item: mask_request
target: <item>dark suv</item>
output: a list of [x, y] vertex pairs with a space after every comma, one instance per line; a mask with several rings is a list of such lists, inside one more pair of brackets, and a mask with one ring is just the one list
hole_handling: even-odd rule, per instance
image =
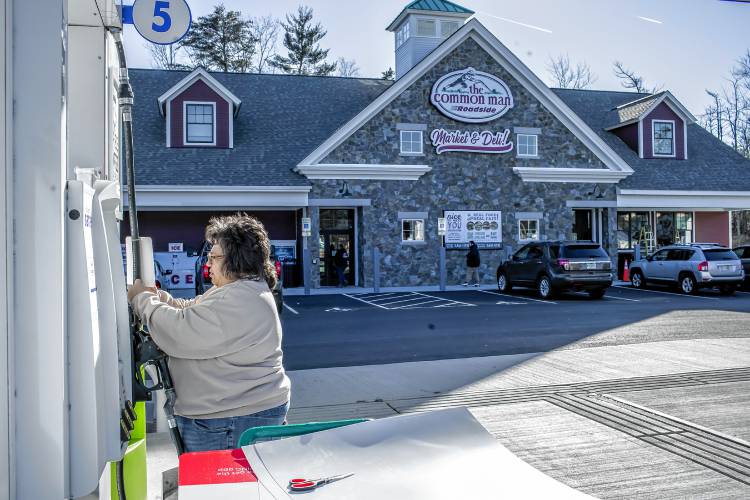
[[498, 290], [503, 293], [508, 292], [515, 286], [535, 287], [542, 299], [552, 298], [557, 292], [570, 290], [587, 292], [592, 299], [600, 299], [612, 283], [611, 262], [608, 255], [598, 243], [583, 241], [551, 241], [529, 243], [516, 252], [511, 258], [500, 265], [497, 270]]
[[[208, 263], [208, 254], [212, 247], [211, 243], [205, 241], [202, 245], [195, 263], [195, 290], [196, 296], [205, 293], [212, 285], [210, 275], [210, 269]], [[272, 292], [277, 308], [278, 313], [281, 314], [283, 310], [283, 294], [281, 281], [281, 264], [272, 254], [271, 259], [275, 268], [277, 278], [277, 282]]]
[[745, 276], [743, 284], [743, 287], [750, 288], [750, 245], [743, 245], [734, 249], [734, 251], [741, 260], [741, 261]]

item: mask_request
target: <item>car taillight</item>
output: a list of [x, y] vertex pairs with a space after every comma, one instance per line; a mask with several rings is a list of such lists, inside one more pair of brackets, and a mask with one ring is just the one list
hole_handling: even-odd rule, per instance
[[161, 284], [159, 280], [156, 280], [155, 283], [155, 285], [157, 289], [161, 289], [162, 288]]
[[281, 278], [281, 273], [282, 267], [280, 261], [276, 261], [274, 262], [277, 278]]
[[570, 264], [569, 260], [565, 259], [558, 259], [557, 261], [557, 265], [561, 267], [565, 270], [570, 270]]
[[707, 272], [708, 270], [708, 262], [706, 261], [704, 261], [698, 264], [698, 270], [702, 272]]
[[204, 279], [208, 279], [210, 277], [209, 270], [209, 266], [206, 264], [204, 264], [202, 268], [202, 274]]

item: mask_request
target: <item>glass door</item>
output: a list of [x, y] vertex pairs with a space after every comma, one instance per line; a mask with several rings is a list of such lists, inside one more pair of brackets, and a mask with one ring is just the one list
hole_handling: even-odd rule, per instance
[[354, 226], [354, 215], [353, 210], [345, 209], [320, 209], [319, 255], [320, 286], [339, 286], [339, 279], [337, 267], [343, 267], [345, 286], [353, 286], [355, 282], [355, 249]]
[[586, 240], [593, 241], [593, 229], [592, 210], [588, 209], [584, 210], [574, 210], [574, 222], [573, 229], [574, 239], [579, 240]]

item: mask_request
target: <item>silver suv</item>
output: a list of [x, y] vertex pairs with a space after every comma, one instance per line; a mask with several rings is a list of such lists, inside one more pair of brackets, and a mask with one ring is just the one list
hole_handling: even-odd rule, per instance
[[712, 243], [695, 243], [687, 245], [673, 245], [665, 247], [644, 259], [634, 261], [630, 266], [630, 276], [632, 285], [637, 288], [644, 288], [648, 283], [671, 285], [676, 284], [681, 292], [687, 294], [695, 294], [701, 288], [717, 287], [722, 295], [732, 295], [745, 278], [741, 261], [731, 249]]

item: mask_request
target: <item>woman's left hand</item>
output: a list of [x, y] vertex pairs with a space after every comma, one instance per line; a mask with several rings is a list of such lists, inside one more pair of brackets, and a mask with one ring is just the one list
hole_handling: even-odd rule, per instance
[[128, 289], [127, 297], [129, 303], [139, 294], [143, 292], [149, 292], [154, 294], [158, 294], [158, 291], [156, 287], [146, 287], [143, 283], [141, 279], [136, 279], [134, 283]]

